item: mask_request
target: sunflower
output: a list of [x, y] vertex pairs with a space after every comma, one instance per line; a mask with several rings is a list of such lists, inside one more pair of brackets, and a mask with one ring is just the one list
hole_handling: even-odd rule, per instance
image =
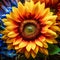
[[[43, 2], [42, 4], [39, 2], [38, 1], [35, 5], [33, 2], [34, 1], [29, 1], [31, 2], [25, 2], [24, 6], [21, 2], [18, 3], [18, 7], [12, 7], [12, 12], [9, 13], [11, 14], [6, 14], [6, 18], [3, 18], [2, 20], [5, 26], [5, 28], [3, 32], [2, 30], [3, 35], [2, 39], [7, 43], [8, 47], [8, 49], [12, 49], [12, 48], [16, 50], [17, 53], [24, 53], [27, 58], [31, 57], [30, 56], [30, 55], [34, 58], [35, 58], [38, 52], [38, 51], [45, 54], [46, 55], [48, 55], [48, 49], [47, 51], [48, 45], [47, 43], [54, 44], [52, 43], [56, 43], [58, 42], [54, 39], [57, 38], [58, 35], [57, 35], [56, 31], [59, 30], [59, 27], [58, 27], [55, 25], [57, 16], [52, 14], [54, 13], [52, 12], [50, 12], [50, 8], [45, 8], [45, 4]], [[58, 29], [54, 30], [55, 28], [56, 26]]]

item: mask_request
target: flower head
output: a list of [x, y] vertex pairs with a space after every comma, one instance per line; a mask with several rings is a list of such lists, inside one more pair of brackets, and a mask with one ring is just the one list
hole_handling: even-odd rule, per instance
[[4, 34], [2, 38], [8, 45], [8, 49], [14, 48], [17, 52], [18, 53], [25, 53], [25, 55], [28, 59], [30, 56], [30, 55], [34, 58], [35, 58], [37, 53], [38, 53], [39, 50], [40, 52], [45, 54], [48, 55], [48, 49], [47, 51], [48, 45], [47, 43], [52, 43], [50, 44], [56, 43], [58, 42], [54, 39], [58, 36], [56, 32], [57, 30], [58, 29], [54, 30], [56, 26], [57, 28], [59, 28], [55, 25], [57, 16], [52, 14], [54, 13], [52, 12], [50, 12], [50, 8], [45, 8], [45, 4], [43, 2], [42, 4], [39, 2], [38, 1], [35, 5], [33, 2], [34, 1], [29, 1], [31, 2], [25, 2], [24, 6], [21, 2], [18, 3], [18, 7], [12, 7], [12, 12], [9, 13], [11, 14], [6, 14], [6, 18], [2, 19], [2, 21], [3, 21], [5, 26], [6, 26], [4, 31], [1, 32]]

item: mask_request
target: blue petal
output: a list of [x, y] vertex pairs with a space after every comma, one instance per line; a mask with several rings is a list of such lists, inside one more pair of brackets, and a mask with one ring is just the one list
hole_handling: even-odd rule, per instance
[[2, 34], [0, 34], [0, 39], [2, 36]]
[[6, 18], [6, 14], [2, 14], [1, 16], [0, 14], [0, 18]]
[[6, 14], [9, 14], [12, 10], [12, 6], [18, 7], [17, 6], [17, 1], [15, 0], [2, 0], [1, 5], [2, 3], [0, 11], [0, 18], [6, 18]]
[[6, 8], [8, 7], [6, 7], [3, 5], [1, 6], [2, 8], [5, 12], [7, 15], [10, 11]]

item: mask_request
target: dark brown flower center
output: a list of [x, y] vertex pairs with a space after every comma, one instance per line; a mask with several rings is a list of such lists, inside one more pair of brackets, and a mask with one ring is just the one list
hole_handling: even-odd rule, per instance
[[20, 31], [22, 36], [26, 39], [33, 39], [37, 37], [39, 33], [40, 29], [40, 25], [36, 22], [38, 21], [32, 20], [26, 20], [22, 22], [20, 26]]

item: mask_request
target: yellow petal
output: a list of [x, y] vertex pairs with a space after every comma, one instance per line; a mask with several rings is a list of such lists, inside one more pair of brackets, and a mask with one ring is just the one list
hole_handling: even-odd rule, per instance
[[48, 48], [48, 44], [46, 42], [42, 42], [44, 47], [44, 48]]
[[35, 13], [35, 17], [36, 19], [40, 12], [40, 2], [39, 2], [35, 4], [33, 9], [32, 12], [34, 15]]
[[5, 22], [4, 25], [7, 25], [5, 26], [10, 25], [13, 23], [9, 22]]
[[16, 33], [12, 31], [9, 33], [8, 32], [8, 37], [13, 38], [17, 36], [19, 34], [17, 33]]
[[12, 26], [17, 27], [17, 25], [10, 21], [8, 21], [3, 24], [7, 26]]
[[44, 42], [46, 38], [44, 36], [40, 36], [39, 39], [39, 41]]
[[42, 20], [46, 21], [51, 20], [55, 22], [57, 17], [56, 15], [52, 16], [54, 15], [50, 16], [47, 16], [42, 19]]
[[35, 40], [35, 42], [38, 46], [43, 47], [43, 45], [41, 41], [37, 40]]
[[[13, 19], [11, 15], [7, 14], [6, 15], [7, 19]], [[11, 14], [11, 13], [10, 12], [10, 14]]]
[[32, 47], [31, 48], [31, 43], [30, 41], [26, 47], [26, 49], [29, 53], [30, 51]]
[[16, 17], [19, 16], [18, 11], [19, 10], [15, 7], [12, 7], [12, 10], [15, 15], [16, 13]]
[[45, 25], [47, 26], [43, 27], [41, 33], [46, 33], [49, 27], [49, 25]]
[[50, 12], [50, 8], [46, 8], [41, 15], [43, 17], [48, 16], [46, 15]]
[[56, 38], [57, 36], [56, 32], [52, 31], [53, 30], [48, 29], [47, 34], [48, 34]]
[[37, 45], [34, 51], [37, 55], [37, 52], [38, 54], [39, 48]]
[[18, 10], [20, 11], [18, 11], [21, 17], [22, 17], [23, 13], [24, 15], [25, 9], [22, 3], [20, 1], [18, 4]]
[[26, 41], [21, 41], [20, 45], [19, 43], [19, 48], [23, 48], [26, 47], [27, 43]]
[[36, 56], [36, 54], [32, 51], [31, 50], [31, 55], [34, 59]]
[[36, 45], [33, 41], [31, 44], [31, 48], [33, 51], [36, 47]]
[[44, 54], [48, 55], [48, 50], [47, 49], [43, 49], [44, 53]]
[[[41, 17], [42, 17], [43, 14], [45, 10], [44, 11], [45, 5], [43, 2], [40, 6], [39, 4], [39, 8], [36, 14], [38, 14], [34, 17], [37, 19]], [[42, 12], [43, 12], [43, 13], [42, 14]]]
[[19, 45], [15, 45], [15, 50], [18, 50], [19, 49]]
[[54, 42], [55, 44], [59, 42], [54, 39], [53, 40], [53, 44]]
[[13, 45], [11, 44], [10, 43], [7, 47], [9, 50], [13, 48]]
[[26, 51], [25, 52], [26, 59], [27, 58], [31, 57], [30, 56], [30, 52]]
[[33, 1], [27, 2], [26, 0], [25, 5], [25, 9], [27, 9], [27, 11], [31, 12], [34, 6], [34, 5]]
[[16, 53], [21, 53], [22, 49], [21, 48], [17, 50]]
[[2, 32], [2, 34], [6, 34], [10, 32], [8, 31], [10, 30], [6, 29]]
[[2, 35], [2, 39], [5, 40], [8, 38], [5, 34], [3, 37]]
[[5, 18], [1, 20], [4, 22], [6, 22], [9, 21]]
[[52, 44], [53, 44], [53, 41], [50, 39], [46, 39], [46, 42]]
[[48, 50], [44, 48], [40, 48], [40, 52], [46, 54], [44, 55], [48, 55]]
[[7, 26], [6, 29], [11, 31], [12, 30], [13, 30], [19, 26], [15, 26], [11, 25], [13, 26]]
[[59, 43], [54, 39], [46, 39], [47, 42], [52, 44], [55, 43]]
[[6, 43], [13, 43], [13, 39], [9, 39], [9, 37], [6, 41]]
[[20, 44], [21, 40], [22, 42], [22, 39], [18, 39], [14, 41], [13, 44], [13, 45], [17, 45]]
[[45, 3], [42, 3], [40, 6], [40, 13], [42, 13], [43, 12], [45, 7]]
[[60, 33], [60, 28], [57, 26], [51, 26], [51, 29], [55, 31], [59, 31]]

